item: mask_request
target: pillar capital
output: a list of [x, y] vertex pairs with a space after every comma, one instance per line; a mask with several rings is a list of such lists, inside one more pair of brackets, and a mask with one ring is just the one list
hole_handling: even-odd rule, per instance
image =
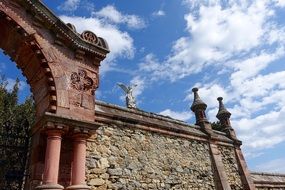
[[81, 127], [74, 127], [71, 131], [71, 135], [72, 139], [77, 140], [84, 140], [88, 139], [91, 135], [95, 133], [95, 131], [87, 128]]
[[48, 122], [50, 121], [46, 122], [47, 123], [43, 125], [42, 130], [43, 132], [49, 136], [52, 135], [61, 135], [67, 132], [68, 130], [68, 126], [67, 126], [63, 124], [52, 122]]

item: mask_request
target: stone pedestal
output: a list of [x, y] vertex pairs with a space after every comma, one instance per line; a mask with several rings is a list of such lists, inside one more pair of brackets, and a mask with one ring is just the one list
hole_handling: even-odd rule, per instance
[[88, 190], [91, 188], [85, 184], [86, 185], [72, 185], [66, 188], [66, 189], [71, 190]]
[[59, 190], [64, 189], [64, 187], [58, 184], [45, 184], [41, 185], [37, 187], [36, 188], [36, 189], [45, 190]]

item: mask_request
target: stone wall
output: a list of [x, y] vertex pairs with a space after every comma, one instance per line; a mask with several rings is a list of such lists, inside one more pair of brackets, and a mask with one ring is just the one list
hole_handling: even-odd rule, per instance
[[239, 173], [239, 168], [238, 166], [236, 157], [235, 152], [233, 147], [225, 146], [219, 146], [219, 150], [220, 150], [225, 171], [227, 175], [228, 181], [232, 190], [243, 190], [243, 187], [240, 174]]
[[94, 190], [109, 190], [113, 189], [130, 190], [157, 189], [166, 190], [170, 189], [189, 190], [249, 190], [254, 189], [253, 184], [240, 176], [249, 173], [245, 166], [241, 167], [241, 161], [238, 162], [239, 157], [235, 155], [235, 148], [238, 148], [239, 141], [234, 141], [225, 133], [212, 130], [210, 132], [197, 125], [192, 125], [167, 117], [134, 109], [128, 109], [102, 102], [97, 102], [95, 108], [95, 122], [98, 127], [94, 135], [89, 138], [87, 142], [86, 177], [87, 184]]
[[254, 182], [256, 189], [257, 190], [285, 190], [285, 175], [283, 174], [262, 173], [253, 172], [252, 171], [251, 176]]
[[87, 182], [94, 189], [124, 189], [128, 190], [139, 189], [215, 189], [211, 158], [209, 151], [209, 145], [204, 142], [173, 137], [150, 132], [113, 125], [101, 127], [97, 130], [97, 135], [94, 135], [88, 143], [87, 170]]

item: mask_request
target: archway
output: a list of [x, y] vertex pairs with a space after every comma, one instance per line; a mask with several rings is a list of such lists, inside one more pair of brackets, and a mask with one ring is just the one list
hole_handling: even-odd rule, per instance
[[[64, 23], [39, 1], [23, 0], [1, 0], [0, 5], [0, 48], [15, 61], [17, 65], [21, 70], [31, 88], [34, 98], [36, 109], [36, 123], [31, 132], [32, 137], [31, 154], [29, 169], [29, 177], [27, 181], [25, 189], [33, 189], [36, 187], [40, 189], [62, 189], [63, 187], [57, 182], [62, 179], [61, 183], [69, 184], [71, 188], [77, 189], [88, 188], [84, 183], [85, 172], [84, 163], [85, 141], [97, 126], [93, 123], [95, 119], [94, 110], [95, 103], [94, 96], [95, 91], [99, 83], [99, 65], [109, 51], [106, 41], [88, 30], [79, 35], [73, 25]], [[63, 154], [73, 155], [73, 159], [68, 162], [64, 169], [60, 165], [60, 158]], [[74, 147], [66, 152], [61, 151], [61, 142], [66, 140], [73, 142]], [[66, 171], [68, 177], [62, 177], [58, 175], [60, 169]]]

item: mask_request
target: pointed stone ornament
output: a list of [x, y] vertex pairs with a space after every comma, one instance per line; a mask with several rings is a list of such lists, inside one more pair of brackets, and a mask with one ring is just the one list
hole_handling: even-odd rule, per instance
[[223, 103], [223, 99], [222, 97], [218, 97], [217, 99], [219, 103], [219, 110], [216, 116], [220, 121], [226, 119], [230, 119], [231, 115], [231, 114], [225, 107]]
[[203, 102], [200, 97], [198, 93], [198, 88], [193, 88], [192, 91], [194, 94], [194, 98], [193, 102], [191, 106], [191, 110], [194, 112], [198, 110], [199, 109], [206, 110], [207, 106], [206, 103]]
[[203, 102], [199, 96], [198, 92], [198, 88], [193, 88], [192, 91], [194, 94], [194, 98], [193, 102], [191, 106], [191, 110], [195, 113], [196, 120], [196, 124], [198, 124], [198, 125], [204, 122], [208, 122], [208, 121], [206, 117], [205, 111], [207, 107], [207, 104]]
[[223, 99], [222, 97], [218, 97], [217, 99], [219, 103], [219, 110], [216, 116], [219, 120], [221, 124], [223, 127], [223, 131], [227, 133], [230, 138], [234, 140], [238, 140], [237, 139], [234, 129], [232, 128], [230, 120], [231, 114], [225, 107], [223, 103]]

